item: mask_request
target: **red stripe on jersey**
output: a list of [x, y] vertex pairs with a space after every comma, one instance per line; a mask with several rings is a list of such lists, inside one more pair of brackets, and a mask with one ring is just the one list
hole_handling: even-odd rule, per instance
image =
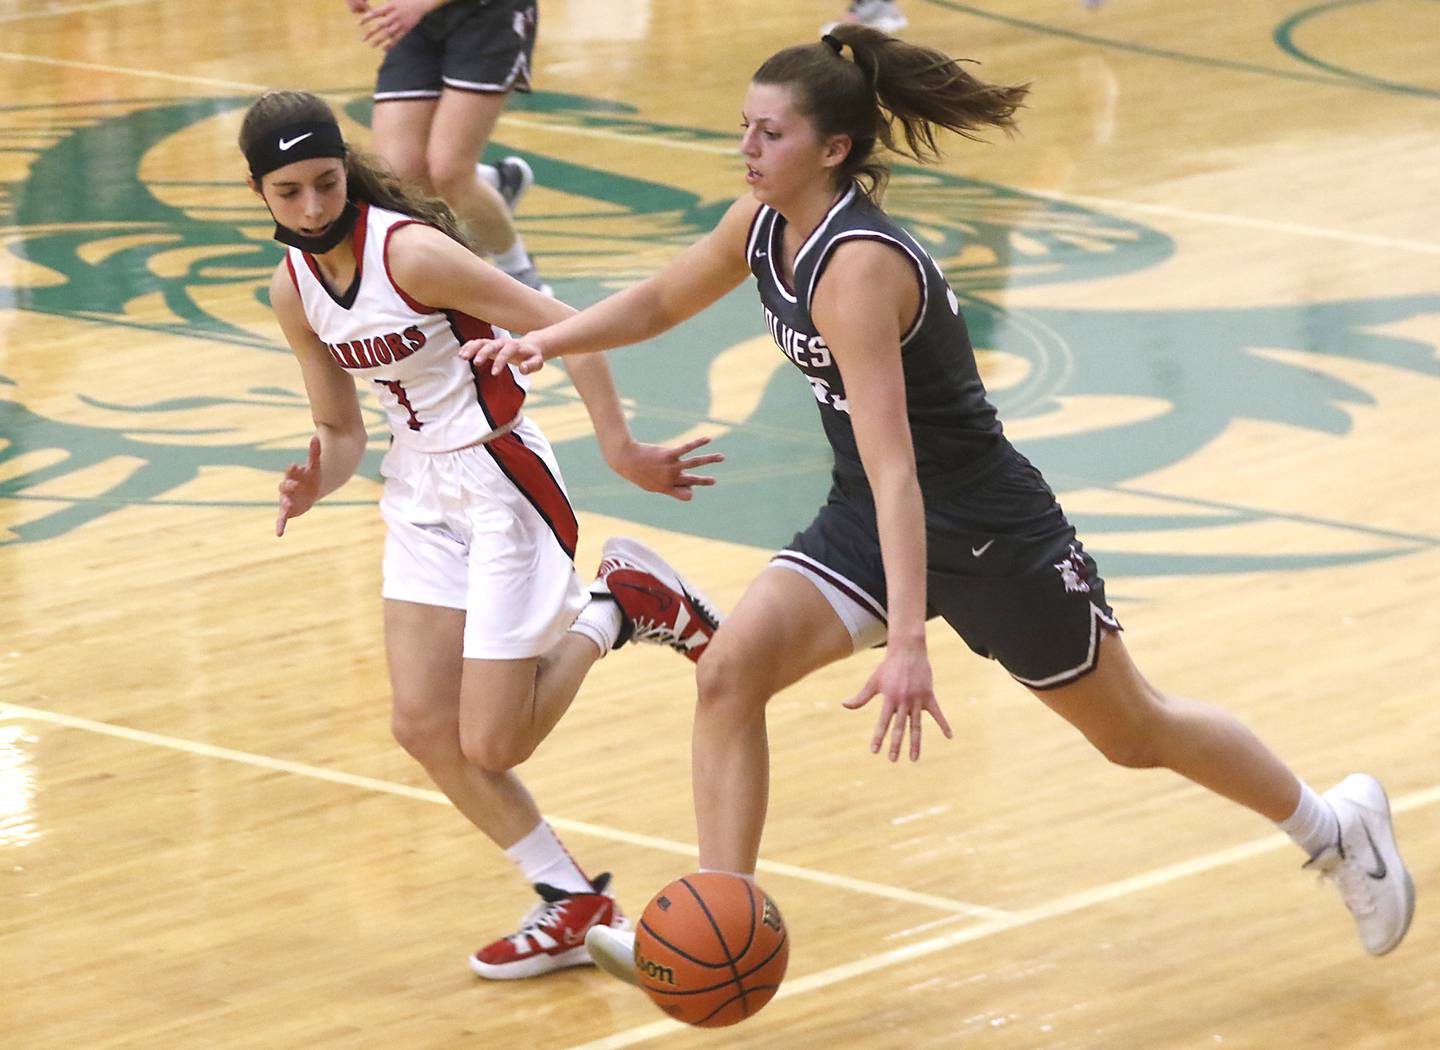
[[425, 304], [411, 297], [399, 284], [395, 279], [391, 270], [388, 257], [391, 237], [397, 229], [411, 224], [428, 225], [418, 220], [410, 219], [395, 222], [386, 233], [386, 237], [382, 252], [386, 274], [393, 288], [400, 297], [410, 308], [418, 313], [425, 314], [443, 312], [435, 307]]
[[[500, 375], [492, 375], [488, 367], [476, 368], [472, 362], [471, 369], [479, 403], [492, 427], [497, 428], [512, 420], [520, 411], [527, 393], [508, 366]], [[459, 311], [446, 311], [459, 343], [475, 339], [491, 339], [496, 337], [495, 330], [489, 323]]]
[[512, 431], [488, 442], [481, 446], [490, 451], [500, 467], [547, 523], [565, 552], [573, 561], [578, 540], [578, 522], [567, 496], [543, 459], [531, 449]]

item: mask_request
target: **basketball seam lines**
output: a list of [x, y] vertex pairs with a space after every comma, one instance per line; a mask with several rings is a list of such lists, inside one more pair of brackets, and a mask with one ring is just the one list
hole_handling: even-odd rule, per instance
[[[686, 877], [682, 883], [695, 899], [715, 933], [731, 970], [733, 982], [739, 990], [743, 1017], [747, 1019], [750, 1015], [747, 994], [734, 961], [734, 956], [730, 950], [723, 933], [705, 901]], [[748, 881], [745, 886], [750, 902], [751, 920], [753, 924], [754, 899]], [[706, 1018], [714, 1017], [728, 1002], [713, 1010]]]

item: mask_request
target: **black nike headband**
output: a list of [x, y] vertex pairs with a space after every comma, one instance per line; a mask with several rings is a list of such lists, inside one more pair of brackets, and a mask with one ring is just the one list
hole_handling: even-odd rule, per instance
[[258, 181], [271, 172], [294, 162], [319, 157], [345, 157], [346, 147], [338, 125], [333, 121], [312, 121], [287, 126], [277, 130], [256, 141], [246, 153], [251, 175]]

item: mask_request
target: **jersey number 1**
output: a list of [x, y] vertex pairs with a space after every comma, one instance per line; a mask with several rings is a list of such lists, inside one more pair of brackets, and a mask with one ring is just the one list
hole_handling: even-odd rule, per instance
[[401, 408], [408, 414], [407, 425], [412, 431], [419, 431], [423, 425], [418, 418], [403, 386], [399, 381], [377, 380], [376, 383], [388, 389], [396, 399]]

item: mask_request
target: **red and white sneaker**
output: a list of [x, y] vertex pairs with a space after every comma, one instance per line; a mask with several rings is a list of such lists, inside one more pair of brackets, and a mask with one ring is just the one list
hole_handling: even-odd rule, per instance
[[660, 555], [635, 539], [616, 537], [605, 541], [593, 593], [608, 593], [620, 607], [624, 621], [615, 649], [631, 641], [647, 641], [667, 645], [696, 663], [718, 628], [721, 617], [712, 604], [686, 581]]
[[608, 890], [611, 875], [605, 872], [593, 880], [593, 893], [570, 893], [541, 883], [534, 886], [542, 901], [522, 920], [517, 932], [498, 940], [476, 952], [469, 960], [472, 971], [480, 977], [495, 980], [529, 978], [564, 968], [592, 964], [585, 942], [586, 933], [594, 926], [606, 926], [619, 930], [629, 930], [631, 925]]

